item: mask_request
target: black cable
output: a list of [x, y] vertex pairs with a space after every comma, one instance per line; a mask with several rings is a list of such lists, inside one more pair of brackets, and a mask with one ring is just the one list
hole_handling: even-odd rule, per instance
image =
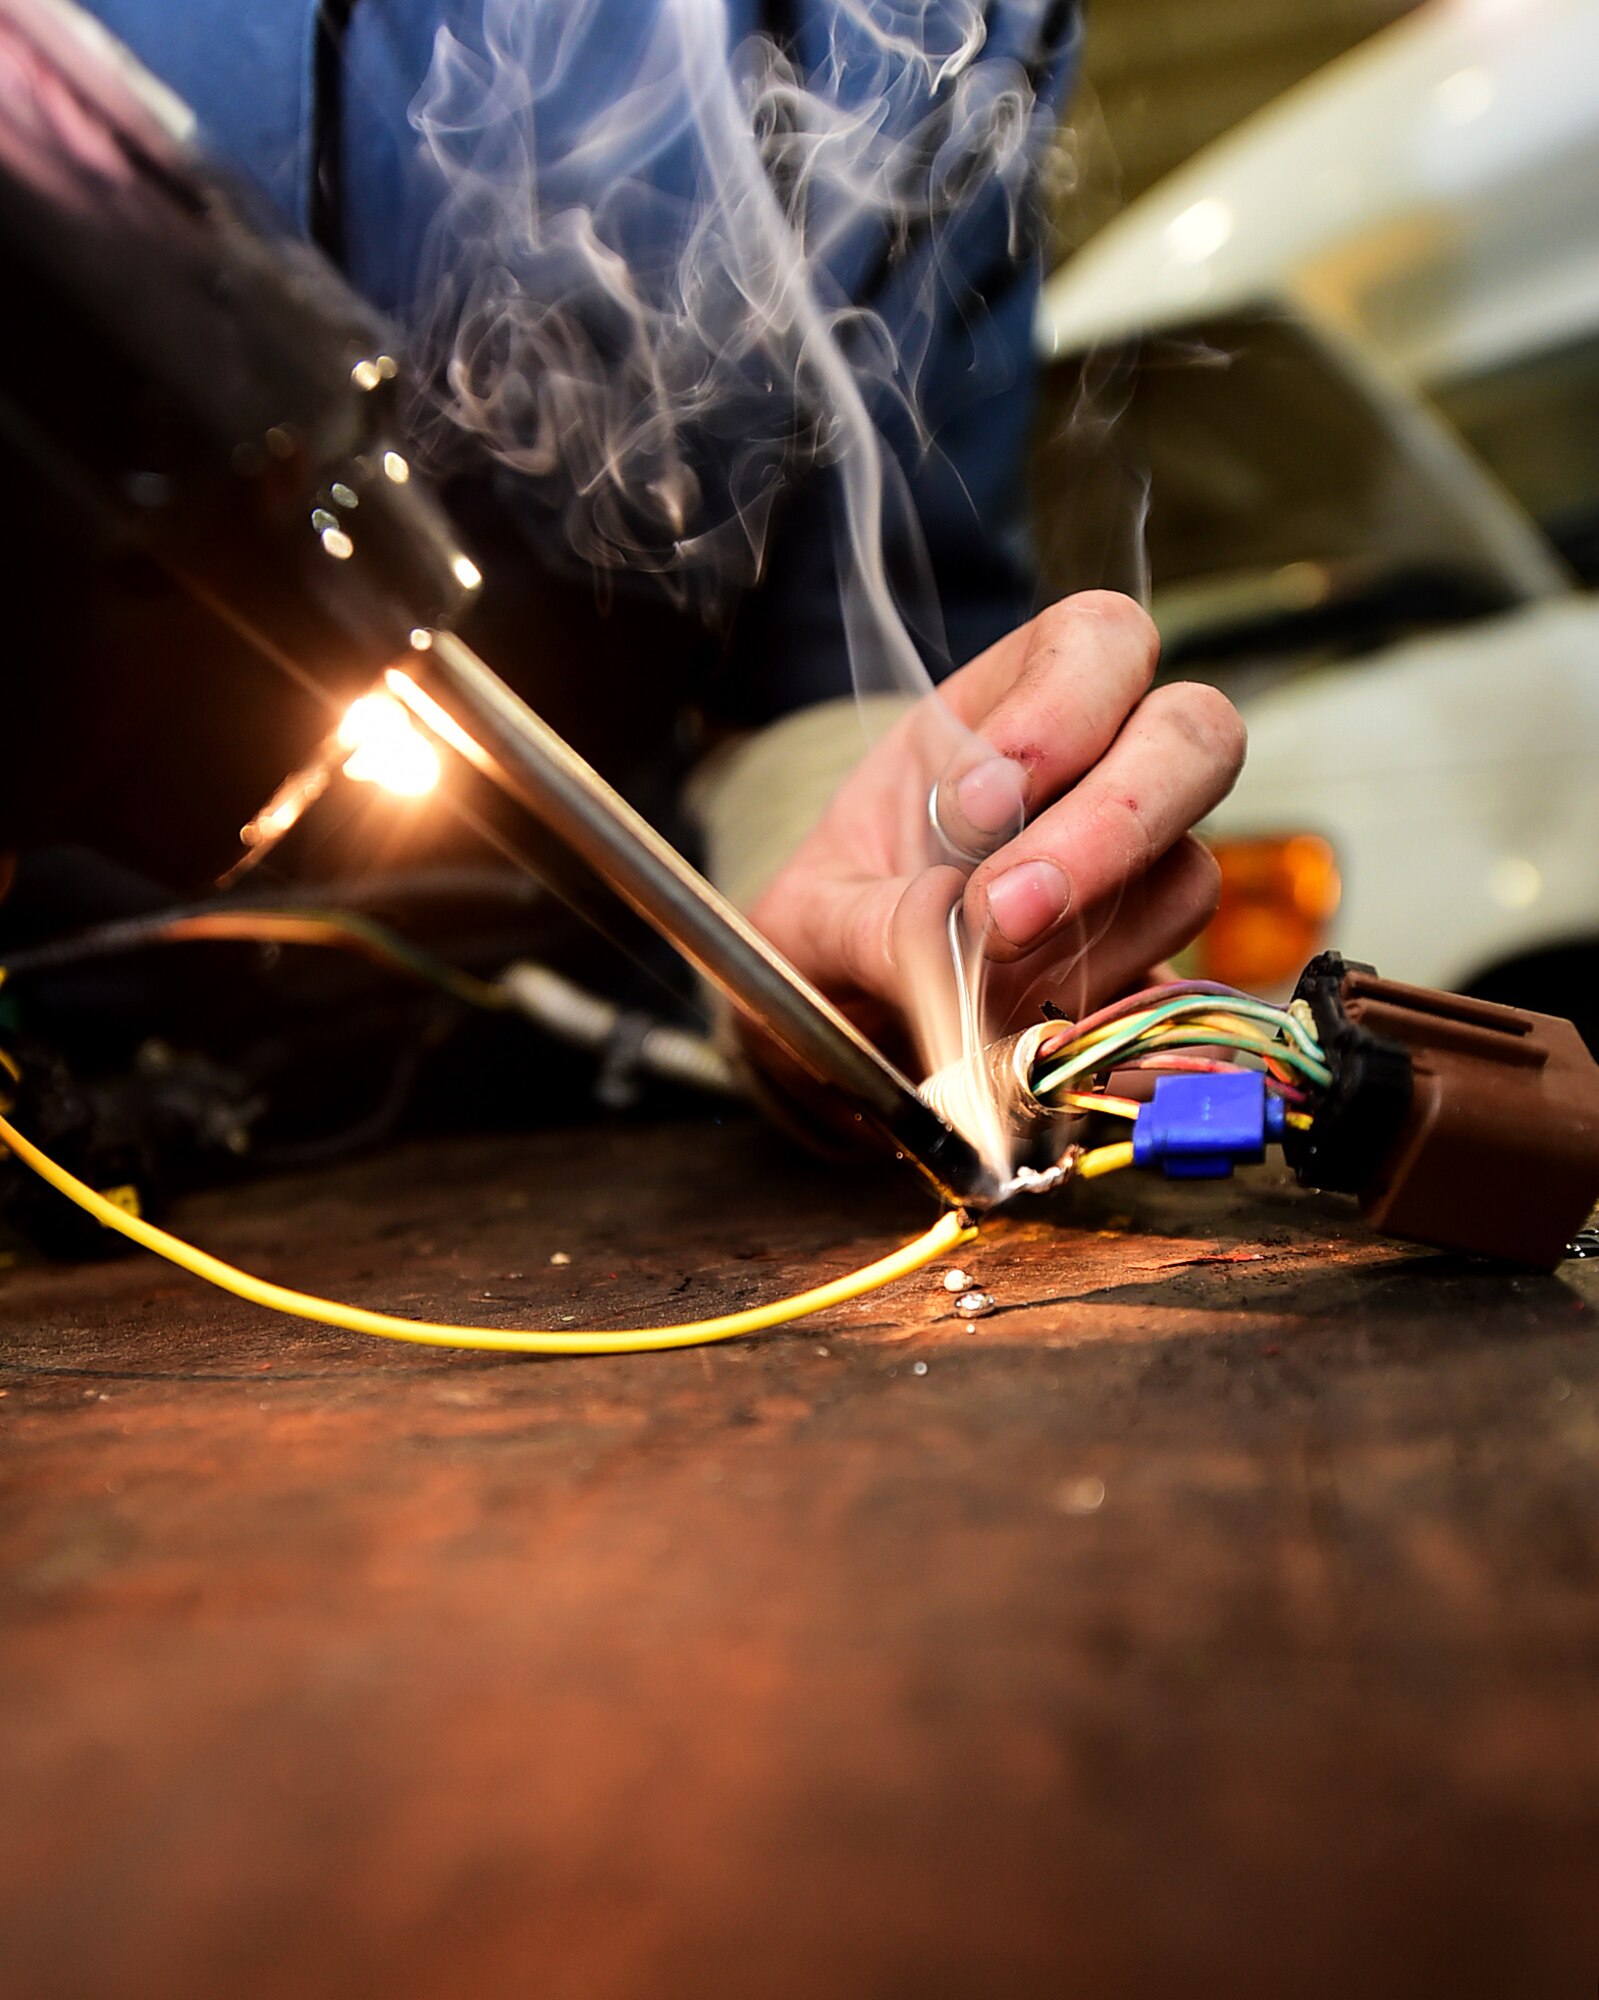
[[423, 900], [455, 904], [477, 900], [504, 900], [526, 909], [542, 900], [541, 886], [518, 872], [484, 869], [441, 869], [280, 887], [171, 906], [155, 912], [98, 925], [66, 938], [10, 953], [0, 946], [0, 969], [16, 978], [64, 969], [101, 958], [119, 956], [160, 940], [175, 922], [227, 912], [293, 909], [315, 914], [362, 910], [397, 902]]
[[429, 1022], [418, 1039], [397, 1049], [394, 1064], [374, 1105], [356, 1119], [332, 1132], [305, 1139], [265, 1143], [253, 1148], [249, 1165], [254, 1172], [292, 1172], [326, 1165], [357, 1152], [375, 1148], [392, 1136], [412, 1102], [425, 1059], [433, 1052], [437, 1035], [437, 1022]]

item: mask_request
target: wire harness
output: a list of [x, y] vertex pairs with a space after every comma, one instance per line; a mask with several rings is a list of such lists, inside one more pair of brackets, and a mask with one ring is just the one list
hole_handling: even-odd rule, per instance
[[[1229, 1171], [1231, 1157], [1257, 1157], [1266, 1133], [1279, 1134], [1287, 1100], [1302, 1096], [1302, 1080], [1325, 1074], [1313, 1035], [1301, 1020], [1222, 988], [1158, 988], [1076, 1024], [1042, 1023], [1007, 1060], [1009, 1074], [1045, 1113], [1097, 1114], [1134, 1123], [1134, 1137], [1091, 1147], [1071, 1144], [1047, 1174], [1018, 1173], [1014, 1187], [1045, 1189], [1201, 1151], [1211, 1171]], [[406, 1343], [547, 1356], [639, 1353], [712, 1343], [767, 1331], [861, 1296], [923, 1268], [978, 1234], [964, 1211], [950, 1210], [912, 1242], [849, 1275], [766, 1305], [694, 1322], [628, 1330], [516, 1329], [413, 1320], [298, 1291], [243, 1271], [157, 1226], [74, 1175], [13, 1125], [0, 1104], [0, 1146], [100, 1225], [213, 1285], [258, 1306], [361, 1334]], [[392, 964], [401, 956], [390, 933], [365, 922], [328, 924], [319, 912], [253, 911], [237, 924], [208, 915], [163, 936], [271, 936], [280, 941], [353, 943]], [[1162, 1102], [1160, 1131], [1149, 1122], [1150, 1107], [1102, 1087], [1109, 1070], [1175, 1066], [1204, 1073], [1162, 1081], [1206, 1085], [1223, 1097], [1236, 1077], [1255, 1090], [1260, 1108], [1253, 1122], [1233, 1089], [1233, 1116], [1224, 1131], [1198, 1114], [1195, 1093]], [[446, 972], [476, 1004], [507, 1004], [503, 992], [431, 963], [404, 967], [439, 984]], [[15, 1060], [0, 1049], [0, 1065], [13, 1081], [22, 1080]], [[1237, 1071], [1238, 1054], [1261, 1067], [1255, 1073]], [[1191, 1142], [1195, 1118], [1204, 1129], [1201, 1148]], [[1276, 1096], [1266, 1110], [1267, 1078]]]
[[[1303, 1182], [1354, 1186], [1370, 1216], [1395, 1235], [1552, 1266], [1599, 1190], [1599, 1073], [1570, 1024], [1386, 982], [1329, 954], [1308, 966], [1299, 997], [1285, 1009], [1211, 983], [1183, 982], [1142, 992], [1079, 1021], [1050, 1020], [970, 1058], [966, 1079], [942, 1071], [924, 1087], [930, 1102], [957, 1097], [977, 1073], [1012, 1098], [1013, 1123], [1104, 1119], [1132, 1126], [1130, 1138], [1089, 1146], [1067, 1143], [1047, 1169], [1019, 1168], [1009, 1189], [1043, 1191], [1140, 1165], [1177, 1178], [1217, 1177], [1283, 1143]], [[849, 1275], [765, 1305], [695, 1322], [625, 1330], [519, 1329], [412, 1320], [300, 1292], [245, 1272], [163, 1230], [66, 1170], [14, 1126], [0, 1101], [0, 1146], [103, 1227], [247, 1302], [315, 1322], [398, 1342], [528, 1355], [616, 1355], [689, 1347], [761, 1333], [891, 1284], [977, 1237], [976, 1225], [956, 1208], [903, 1247]], [[1505, 1171], [1484, 1180], [1492, 1199], [1463, 1203], [1457, 1174], [1495, 1148], [1505, 1149]], [[393, 961], [387, 935], [343, 936]], [[0, 1047], [0, 1075], [21, 1083], [19, 1064]], [[263, 913], [286, 930], [306, 913]], [[1363, 1116], [1363, 1101], [1376, 1092], [1382, 1117]]]

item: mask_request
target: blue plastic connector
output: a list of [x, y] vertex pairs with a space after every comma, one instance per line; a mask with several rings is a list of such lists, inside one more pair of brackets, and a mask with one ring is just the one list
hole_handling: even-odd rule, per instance
[[1151, 1100], [1141, 1109], [1133, 1130], [1134, 1164], [1144, 1167], [1160, 1165], [1169, 1178], [1225, 1178], [1236, 1165], [1262, 1161], [1267, 1143], [1280, 1140], [1286, 1127], [1284, 1102], [1268, 1093], [1264, 1074], [1254, 1071], [1235, 1071], [1160, 1077]]

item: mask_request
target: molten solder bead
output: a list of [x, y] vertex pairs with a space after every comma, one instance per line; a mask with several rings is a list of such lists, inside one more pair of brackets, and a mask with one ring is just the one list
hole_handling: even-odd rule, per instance
[[995, 1310], [995, 1301], [991, 1294], [978, 1290], [970, 1290], [956, 1300], [955, 1311], [965, 1319], [974, 1319], [988, 1315]]
[[962, 1293], [971, 1289], [973, 1280], [964, 1269], [954, 1268], [943, 1273], [937, 1281], [947, 1293]]

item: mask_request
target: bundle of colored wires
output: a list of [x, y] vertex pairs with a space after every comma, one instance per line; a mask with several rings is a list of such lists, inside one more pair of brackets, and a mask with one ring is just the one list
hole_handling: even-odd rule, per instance
[[1111, 1076], [1139, 1072], [1205, 1072], [1245, 1066], [1264, 1070], [1268, 1089], [1286, 1101], [1296, 1124], [1313, 1095], [1331, 1086], [1332, 1078], [1307, 1009], [1298, 1004], [1281, 1008], [1237, 990], [1205, 982], [1177, 982], [1141, 992], [1037, 1039], [1029, 1082], [1032, 1093], [1047, 1107], [1136, 1118], [1140, 1107], [1132, 1098], [1110, 1096], [1104, 1086]]

